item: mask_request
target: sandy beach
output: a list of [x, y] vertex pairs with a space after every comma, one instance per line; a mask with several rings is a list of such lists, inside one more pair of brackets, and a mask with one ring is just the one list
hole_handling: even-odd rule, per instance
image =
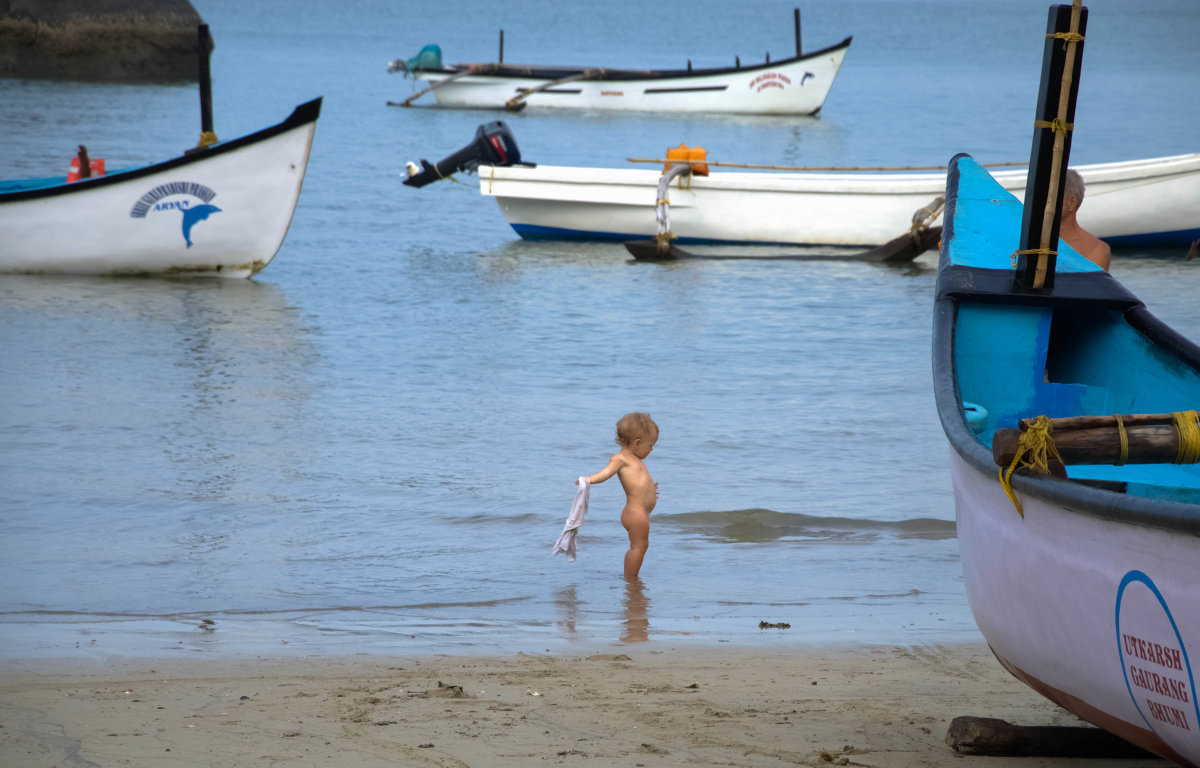
[[1080, 725], [1077, 719], [1032, 693], [1005, 672], [982, 644], [950, 646], [864, 647], [770, 651], [724, 648], [655, 649], [617, 646], [574, 656], [520, 654], [500, 657], [436, 656], [417, 658], [370, 656], [274, 660], [167, 659], [9, 662], [0, 676], [0, 766], [30, 768], [57, 766], [519, 766], [542, 765], [631, 766], [875, 766], [892, 768], [984, 765], [988, 768], [1164, 765], [1154, 761], [974, 757], [958, 755], [944, 742], [950, 721], [960, 715], [997, 717], [1019, 725]]

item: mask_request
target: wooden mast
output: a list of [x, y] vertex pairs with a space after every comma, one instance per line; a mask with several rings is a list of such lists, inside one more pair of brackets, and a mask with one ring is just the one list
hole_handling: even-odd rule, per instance
[[1074, 0], [1073, 5], [1055, 5], [1050, 8], [1044, 52], [1043, 66], [1027, 181], [1020, 244], [1017, 254], [1017, 285], [1026, 289], [1053, 289], [1064, 178], [1069, 164], [1070, 148], [1079, 78], [1078, 74], [1088, 13], [1079, 0]]

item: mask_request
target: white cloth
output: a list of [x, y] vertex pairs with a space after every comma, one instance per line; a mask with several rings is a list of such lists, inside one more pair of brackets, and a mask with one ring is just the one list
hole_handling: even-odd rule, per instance
[[576, 558], [576, 535], [579, 528], [584, 522], [587, 513], [590, 493], [589, 484], [586, 478], [580, 477], [578, 481], [578, 489], [563, 530], [553, 547], [552, 554], [565, 553], [570, 562], [574, 562]]

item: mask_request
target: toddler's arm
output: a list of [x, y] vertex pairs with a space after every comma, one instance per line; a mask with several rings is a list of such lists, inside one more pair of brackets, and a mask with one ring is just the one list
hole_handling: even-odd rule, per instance
[[601, 483], [617, 474], [624, 464], [624, 459], [620, 453], [613, 455], [604, 469], [586, 478], [589, 484], [594, 484]]

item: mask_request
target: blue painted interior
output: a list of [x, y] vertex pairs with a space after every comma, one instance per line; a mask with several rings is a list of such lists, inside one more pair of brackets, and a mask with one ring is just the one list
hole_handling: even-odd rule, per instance
[[[997, 428], [1017, 426], [1018, 419], [1043, 415], [1054, 417], [1124, 413], [1154, 413], [1200, 409], [1200, 375], [1160, 349], [1127, 323], [1122, 313], [1114, 309], [1085, 306], [1042, 307], [962, 302], [958, 309], [955, 336], [956, 374], [962, 399], [986, 409], [985, 423], [977, 438], [988, 447]], [[954, 238], [948, 244], [948, 257], [953, 264], [1010, 270], [1012, 251], [1018, 246], [1022, 206], [971, 159], [959, 160], [960, 183], [954, 221]], [[1200, 503], [1200, 465], [1071, 466], [1071, 477], [1129, 482], [1127, 493]], [[1097, 267], [1060, 242], [1059, 272], [1098, 271]]]
[[0, 194], [4, 194], [9, 193], [58, 186], [68, 183], [65, 176], [58, 177], [18, 179], [16, 180], [0, 180]]

